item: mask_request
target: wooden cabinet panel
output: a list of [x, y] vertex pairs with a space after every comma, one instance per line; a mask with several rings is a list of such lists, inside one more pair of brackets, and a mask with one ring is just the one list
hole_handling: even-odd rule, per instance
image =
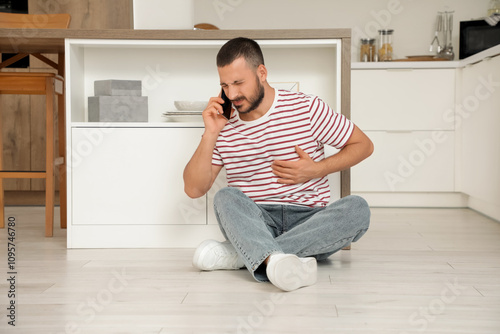
[[[0, 106], [1, 110], [0, 114], [2, 118], [0, 123], [2, 127], [1, 132], [3, 143], [2, 161], [4, 170], [29, 170], [30, 166], [30, 115], [29, 111], [30, 97], [26, 95], [0, 95]], [[30, 179], [5, 179], [3, 184], [6, 191], [13, 190], [30, 190]]]
[[[31, 55], [30, 56], [30, 71], [49, 71], [54, 73], [58, 73], [57, 72], [54, 68], [42, 61]], [[57, 63], [58, 57], [58, 55], [54, 54], [44, 54], [42, 55], [53, 61]]]
[[[30, 170], [30, 147], [31, 143], [30, 134], [31, 123], [30, 114], [30, 96], [26, 95], [0, 95], [0, 114], [2, 118], [0, 124], [3, 141], [3, 162], [2, 170]], [[5, 191], [16, 190], [30, 190], [30, 179], [4, 179], [3, 183]], [[10, 68], [1, 70], [4, 72], [27, 72], [27, 69], [17, 69]]]
[[[38, 171], [45, 170], [45, 153], [46, 149], [45, 132], [45, 96], [37, 95], [0, 95], [0, 100], [2, 119], [3, 151], [3, 169], [8, 170], [27, 170]], [[45, 188], [45, 180], [41, 179], [5, 179], [4, 184], [6, 191], [43, 191]], [[58, 153], [57, 139], [56, 142], [56, 157]], [[57, 113], [55, 116], [56, 121], [55, 125], [57, 130]], [[60, 185], [56, 181], [56, 191]], [[54, 104], [57, 106], [57, 99]]]
[[51, 1], [29, 0], [29, 12], [33, 14], [58, 13], [67, 13], [71, 15], [70, 29], [133, 29], [133, 7], [132, 0], [89, 0], [67, 1]]
[[[45, 127], [46, 116], [45, 111], [46, 100], [45, 96], [37, 95], [32, 95], [30, 98], [30, 123], [32, 124], [30, 128], [30, 137], [31, 141], [30, 148], [30, 170], [45, 170], [46, 166], [46, 161], [45, 156], [46, 152]], [[45, 191], [45, 179], [31, 179], [31, 190], [36, 191]], [[56, 181], [56, 191], [59, 187], [59, 182]], [[55, 103], [57, 106], [57, 98]], [[58, 153], [56, 149], [56, 157]]]

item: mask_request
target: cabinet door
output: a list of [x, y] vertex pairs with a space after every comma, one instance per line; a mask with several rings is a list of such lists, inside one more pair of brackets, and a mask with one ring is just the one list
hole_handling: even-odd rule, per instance
[[500, 204], [500, 149], [498, 145], [500, 141], [500, 133], [498, 129], [500, 122], [500, 90], [498, 82], [500, 81], [500, 55], [473, 65], [463, 68], [460, 103], [457, 107], [457, 125], [461, 130], [462, 134], [461, 143], [461, 164], [462, 168], [460, 178], [464, 193], [487, 204], [484, 205], [496, 207], [487, 213], [493, 217], [498, 217]]
[[418, 70], [353, 70], [351, 77], [352, 82], [351, 105], [351, 112], [352, 120], [363, 130], [454, 130], [455, 76], [455, 69], [420, 69]]
[[73, 128], [72, 133], [72, 157], [71, 161], [72, 183], [72, 224], [100, 224], [104, 225], [115, 224], [123, 225], [174, 224], [206, 224], [206, 198], [192, 200], [183, 192], [183, 169], [195, 150], [203, 131], [199, 128]]
[[351, 169], [351, 183], [353, 192], [450, 192], [454, 191], [454, 131], [421, 131], [396, 133], [390, 132], [367, 131], [366, 133], [374, 143], [375, 149], [373, 155]]

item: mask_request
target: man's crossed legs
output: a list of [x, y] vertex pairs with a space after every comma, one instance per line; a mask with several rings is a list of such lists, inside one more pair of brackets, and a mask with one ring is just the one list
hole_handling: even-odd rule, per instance
[[236, 188], [228, 187], [220, 190], [214, 197], [214, 209], [220, 228], [227, 241], [222, 243], [212, 240], [205, 241], [197, 248], [193, 260], [193, 265], [201, 270], [238, 269], [245, 266], [257, 281], [269, 281], [282, 290], [289, 291], [305, 286], [315, 284], [317, 273], [316, 261], [323, 260], [352, 242], [358, 241], [368, 229], [370, 217], [370, 210], [365, 200], [358, 196], [347, 196], [325, 207], [308, 207], [293, 205], [259, 205]]

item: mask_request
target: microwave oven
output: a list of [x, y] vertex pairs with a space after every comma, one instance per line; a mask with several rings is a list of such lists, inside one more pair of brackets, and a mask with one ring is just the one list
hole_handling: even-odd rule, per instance
[[494, 46], [500, 44], [500, 22], [495, 26], [491, 26], [484, 20], [473, 20], [469, 21], [460, 21], [459, 54], [459, 59], [463, 59]]

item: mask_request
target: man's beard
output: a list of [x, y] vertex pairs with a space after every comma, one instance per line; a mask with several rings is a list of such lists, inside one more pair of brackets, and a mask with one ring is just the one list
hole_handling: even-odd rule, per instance
[[[262, 102], [265, 94], [264, 86], [258, 81], [258, 77], [257, 80], [257, 87], [255, 93], [253, 97], [249, 99], [247, 99], [250, 104], [250, 105], [246, 110], [244, 109], [237, 109], [238, 113], [243, 114], [247, 114], [254, 110], [258, 108]], [[236, 100], [240, 99], [241, 98], [237, 98]]]

